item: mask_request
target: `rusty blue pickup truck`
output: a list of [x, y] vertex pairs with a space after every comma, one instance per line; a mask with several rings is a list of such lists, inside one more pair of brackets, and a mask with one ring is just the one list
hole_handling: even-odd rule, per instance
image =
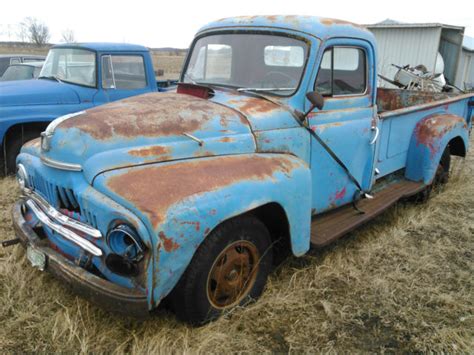
[[474, 96], [377, 89], [376, 44], [373, 35], [361, 26], [339, 20], [301, 16], [260, 16], [223, 19], [206, 25], [197, 34], [190, 47], [176, 93], [147, 93], [56, 119], [47, 128], [41, 137], [24, 145], [17, 160], [17, 179], [23, 194], [12, 210], [16, 239], [4, 242], [4, 246], [21, 242], [33, 267], [51, 272], [80, 293], [113, 312], [139, 316], [148, 314], [162, 302], [172, 308], [179, 318], [194, 324], [204, 324], [230, 309], [259, 298], [274, 264], [290, 253], [301, 257], [312, 247], [322, 247], [373, 218], [402, 198], [426, 199], [434, 185], [448, 182], [451, 155], [466, 156], [472, 124]]

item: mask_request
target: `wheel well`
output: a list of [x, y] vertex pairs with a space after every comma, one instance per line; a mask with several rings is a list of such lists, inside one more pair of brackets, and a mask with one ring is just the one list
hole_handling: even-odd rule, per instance
[[5, 134], [1, 143], [2, 150], [4, 153], [7, 147], [8, 147], [9, 141], [17, 137], [21, 137], [23, 145], [27, 141], [29, 136], [36, 133], [39, 135], [41, 132], [45, 130], [49, 123], [50, 122], [32, 122], [30, 123], [23, 123], [14, 125], [8, 128], [7, 132]]
[[466, 155], [466, 148], [464, 144], [464, 142], [460, 136], [459, 136], [452, 139], [451, 139], [448, 145], [450, 149], [450, 154], [453, 155], [463, 157], [467, 156]]
[[266, 226], [271, 236], [275, 263], [278, 264], [286, 258], [290, 253], [291, 249], [291, 245], [289, 223], [285, 212], [281, 205], [277, 203], [269, 203], [252, 210], [247, 213], [253, 215], [256, 217]]

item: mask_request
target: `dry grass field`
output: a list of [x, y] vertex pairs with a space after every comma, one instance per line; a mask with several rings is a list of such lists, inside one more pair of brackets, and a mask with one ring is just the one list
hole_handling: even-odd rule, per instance
[[[434, 195], [428, 203], [420, 205], [406, 203], [395, 206], [374, 221], [331, 246], [301, 258], [289, 258], [273, 273], [261, 300], [245, 308], [237, 309], [211, 324], [197, 329], [178, 322], [167, 310], [159, 310], [146, 321], [136, 321], [109, 314], [77, 297], [51, 276], [30, 267], [20, 246], [0, 250], [0, 352], [108, 352], [157, 353], [184, 352], [188, 353], [261, 352], [311, 352], [315, 351], [402, 352], [472, 352], [474, 347], [474, 160], [472, 152], [466, 160], [454, 160], [451, 179], [444, 191]], [[13, 179], [0, 180], [0, 239], [14, 238], [10, 222], [9, 208], [18, 195]]]
[[164, 80], [169, 79], [174, 80], [178, 79], [180, 74], [185, 57], [184, 55], [174, 55], [166, 52], [162, 52], [152, 51], [152, 58], [155, 71], [161, 70], [165, 71], [163, 76], [157, 76], [157, 80]]

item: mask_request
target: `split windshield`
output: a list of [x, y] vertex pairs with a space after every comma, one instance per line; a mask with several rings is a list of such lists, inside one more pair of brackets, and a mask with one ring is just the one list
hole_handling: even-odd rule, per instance
[[96, 87], [96, 56], [94, 52], [82, 49], [62, 48], [57, 48], [49, 51], [49, 52], [39, 77], [41, 79], [48, 79], [76, 84], [91, 87]]
[[261, 91], [283, 96], [288, 96], [294, 93], [298, 86], [305, 67], [308, 48], [304, 41], [284, 36], [249, 33], [236, 34], [234, 33], [205, 36], [197, 40], [194, 46], [188, 63], [183, 75], [182, 81], [188, 83], [216, 85], [233, 87], [243, 90]]

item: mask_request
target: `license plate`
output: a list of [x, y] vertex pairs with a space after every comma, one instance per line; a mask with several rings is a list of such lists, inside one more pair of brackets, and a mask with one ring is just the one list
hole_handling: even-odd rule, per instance
[[42, 252], [28, 245], [27, 250], [27, 257], [31, 264], [34, 268], [37, 268], [43, 272], [46, 266], [46, 255]]

